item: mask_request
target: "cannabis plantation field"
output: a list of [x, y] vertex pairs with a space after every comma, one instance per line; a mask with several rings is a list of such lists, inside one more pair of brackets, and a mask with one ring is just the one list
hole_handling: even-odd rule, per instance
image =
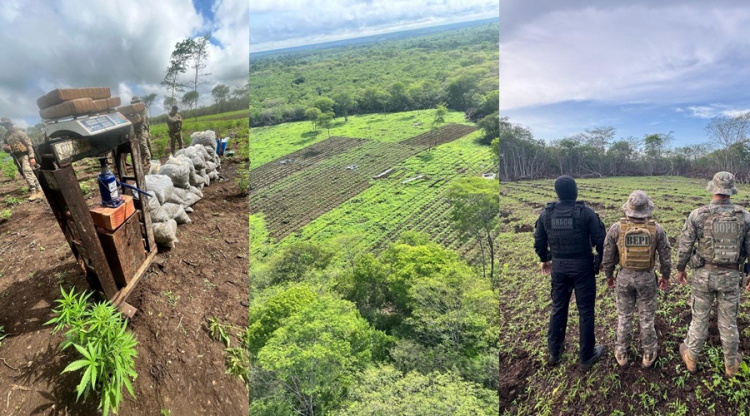
[[[284, 244], [300, 241], [326, 241], [334, 237], [353, 233], [362, 235], [358, 248], [364, 250], [381, 249], [403, 230], [422, 231], [432, 236], [433, 240], [455, 249], [469, 250], [474, 243], [461, 241], [448, 220], [449, 204], [445, 195], [448, 184], [456, 178], [479, 175], [490, 169], [491, 157], [488, 148], [474, 143], [479, 133], [473, 126], [449, 123], [435, 132], [426, 127], [430, 114], [422, 111], [383, 115], [350, 117], [350, 121], [339, 128], [332, 128], [330, 138], [323, 132], [318, 132], [321, 138], [301, 149], [281, 155], [262, 165], [256, 165], [255, 160], [269, 158], [255, 156], [254, 149], [264, 149], [267, 154], [285, 143], [295, 143], [300, 136], [298, 124], [310, 125], [310, 123], [290, 123], [272, 128], [253, 129], [251, 148], [251, 214], [263, 213], [271, 239]], [[381, 124], [372, 137], [367, 126]], [[448, 119], [457, 120], [461, 114], [453, 112]]]
[[[596, 312], [596, 340], [607, 348], [604, 359], [586, 374], [578, 367], [578, 320], [576, 308], [572, 305], [562, 363], [555, 367], [546, 367], [546, 335], [550, 307], [550, 278], [539, 273], [538, 260], [533, 250], [533, 226], [544, 205], [556, 199], [552, 180], [501, 183], [501, 228], [499, 238], [501, 271], [500, 280], [500, 404], [502, 414], [674, 414], [743, 414], [750, 403], [750, 373], [745, 365], [736, 379], [724, 378], [723, 360], [714, 310], [708, 339], [696, 374], [687, 373], [678, 352], [679, 343], [684, 339], [690, 321], [689, 286], [682, 287], [673, 278], [671, 289], [660, 294], [656, 325], [659, 342], [659, 355], [652, 369], [640, 368], [641, 353], [637, 342], [630, 347], [630, 365], [620, 369], [613, 356], [617, 316], [614, 292], [606, 287], [602, 273], [599, 277]], [[673, 247], [673, 263], [677, 254], [675, 241], [689, 212], [709, 202], [711, 195], [705, 191], [706, 180], [670, 177], [578, 179], [579, 198], [586, 201], [601, 217], [607, 228], [622, 216], [621, 206], [634, 189], [645, 190], [655, 201], [654, 218], [665, 228]], [[741, 341], [740, 350], [747, 355], [750, 350], [750, 303], [743, 292], [738, 320]], [[746, 207], [750, 206], [750, 186], [742, 186], [732, 201]]]

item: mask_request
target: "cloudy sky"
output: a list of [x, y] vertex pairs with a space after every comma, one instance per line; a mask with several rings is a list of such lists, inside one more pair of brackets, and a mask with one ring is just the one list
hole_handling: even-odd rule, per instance
[[252, 0], [250, 4], [250, 52], [255, 52], [364, 36], [435, 25], [497, 17], [498, 13], [498, 0]]
[[208, 66], [204, 71], [212, 74], [207, 79], [209, 84], [199, 89], [202, 105], [212, 103], [210, 91], [217, 83], [238, 87], [247, 83], [248, 65], [248, 0], [111, 0], [95, 2], [82, 0], [3, 0], [0, 6], [0, 59], [0, 116], [8, 116], [21, 126], [40, 123], [36, 98], [56, 88], [94, 86], [107, 86], [126, 103], [134, 95], [158, 94], [152, 110], [153, 115], [161, 113], [166, 91], [160, 84], [175, 44], [183, 39], [211, 32], [213, 38]]
[[605, 1], [542, 0], [538, 1], [500, 0], [500, 101], [501, 115], [509, 117], [511, 121], [530, 127], [538, 139], [555, 140], [596, 126], [614, 126], [621, 137], [673, 132], [675, 146], [707, 142], [705, 128], [711, 117], [733, 115], [750, 109], [750, 40], [747, 29], [750, 25], [750, 9], [744, 1], [709, 2], [696, 0], [634, 1], [625, 2]]

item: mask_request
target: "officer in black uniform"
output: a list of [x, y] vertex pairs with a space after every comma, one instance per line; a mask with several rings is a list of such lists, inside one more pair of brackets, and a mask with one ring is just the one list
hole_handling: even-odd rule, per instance
[[[579, 358], [583, 369], [588, 370], [600, 359], [604, 351], [604, 346], [595, 346], [594, 315], [596, 288], [595, 276], [598, 272], [606, 231], [604, 225], [597, 214], [582, 201], [576, 201], [578, 192], [576, 182], [572, 177], [565, 175], [557, 178], [554, 186], [560, 202], [551, 202], [545, 207], [536, 223], [534, 250], [540, 259], [542, 273], [551, 275], [551, 285], [552, 309], [548, 332], [549, 363], [553, 365], [560, 362], [567, 324], [569, 302], [572, 291], [575, 290], [575, 298], [579, 313], [580, 339], [580, 349]], [[592, 247], [596, 248], [597, 256], [592, 255]]]

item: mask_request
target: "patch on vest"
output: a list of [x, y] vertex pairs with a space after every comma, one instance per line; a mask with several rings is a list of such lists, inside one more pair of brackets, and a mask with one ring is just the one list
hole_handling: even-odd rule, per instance
[[551, 225], [553, 230], [573, 230], [573, 218], [551, 218]]
[[651, 243], [651, 239], [649, 234], [631, 234], [625, 236], [625, 247], [650, 247]]

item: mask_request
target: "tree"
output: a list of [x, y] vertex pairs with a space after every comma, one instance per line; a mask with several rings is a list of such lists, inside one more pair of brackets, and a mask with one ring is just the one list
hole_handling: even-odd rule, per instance
[[389, 365], [368, 367], [352, 386], [338, 410], [332, 416], [355, 415], [378, 415], [382, 414], [403, 415], [492, 415], [498, 412], [497, 392], [465, 380], [459, 375], [453, 372], [442, 373], [438, 371], [424, 374], [414, 371], [405, 374]]
[[224, 104], [229, 96], [230, 90], [228, 86], [221, 84], [217, 84], [212, 90], [212, 95], [216, 104], [219, 105]]
[[170, 98], [175, 98], [176, 93], [184, 91], [185, 84], [179, 80], [179, 75], [185, 73], [187, 69], [187, 63], [191, 56], [193, 45], [192, 47], [193, 42], [190, 38], [177, 43], [170, 57], [170, 63], [166, 71], [165, 76], [161, 83], [168, 88]]
[[[189, 91], [183, 95], [182, 100], [181, 99], [182, 104], [189, 108], [194, 106], [197, 102], [199, 97], [199, 93], [196, 91]], [[197, 120], [197, 116], [196, 114], [196, 118]]]
[[344, 91], [336, 94], [333, 98], [335, 102], [336, 112], [338, 114], [343, 114], [346, 122], [348, 122], [348, 116], [349, 112], [355, 107], [356, 103], [353, 94], [348, 91]]
[[500, 131], [500, 127], [499, 123], [500, 121], [498, 112], [495, 112], [484, 117], [477, 123], [478, 127], [484, 131], [483, 135], [479, 142], [484, 145], [487, 145], [491, 143], [494, 138], [499, 138]]
[[473, 75], [465, 74], [452, 79], [448, 84], [446, 90], [446, 103], [447, 107], [454, 110], [463, 111], [473, 106], [473, 96], [477, 89], [478, 79]]
[[305, 112], [305, 118], [311, 121], [313, 127], [313, 131], [316, 131], [316, 125], [318, 121], [318, 119], [321, 115], [322, 113], [319, 108], [313, 107], [312, 108], [308, 108]]
[[303, 415], [325, 414], [337, 407], [358, 372], [371, 364], [373, 360], [384, 358], [390, 338], [379, 331], [373, 330], [359, 314], [351, 302], [335, 298], [329, 295], [321, 295], [306, 307], [285, 319], [282, 326], [274, 331], [257, 356], [257, 364], [275, 377], [274, 383], [281, 385], [295, 412]]
[[406, 92], [411, 102], [415, 105], [417, 109], [427, 109], [436, 105], [439, 101], [439, 96], [440, 94], [438, 85], [433, 81], [420, 81], [412, 84], [408, 87]]
[[163, 101], [163, 106], [166, 112], [169, 112], [173, 106], [177, 105], [178, 103], [177, 99], [173, 97], [165, 97]]
[[318, 124], [319, 125], [323, 128], [327, 129], [328, 137], [330, 137], [330, 128], [332, 127], [332, 123], [334, 116], [334, 115], [333, 111], [329, 111], [324, 113], [319, 116], [317, 120]]
[[367, 111], [375, 112], [381, 110], [385, 113], [386, 111], [386, 107], [390, 99], [390, 93], [374, 87], [369, 87], [364, 90], [360, 99], [360, 107]]
[[151, 116], [151, 112], [150, 111], [151, 107], [157, 96], [157, 94], [155, 93], [151, 93], [141, 98], [142, 101], [149, 111], [149, 116]]
[[732, 151], [733, 147], [736, 150], [746, 145], [748, 141], [748, 130], [750, 127], [750, 111], [736, 116], [726, 117], [714, 117], [705, 128], [710, 139], [719, 149], [719, 156], [722, 164], [721, 169], [725, 171], [736, 172], [739, 167], [739, 159], [736, 151]]
[[403, 111], [409, 108], [410, 104], [408, 95], [406, 91], [406, 87], [403, 82], [398, 81], [389, 86], [390, 102], [390, 106], [391, 110], [396, 112]]
[[206, 62], [209, 56], [210, 33], [207, 33], [203, 36], [192, 40], [190, 59], [191, 63], [190, 67], [195, 71], [194, 75], [194, 79], [192, 83], [193, 91], [197, 93], [197, 86], [205, 82], [200, 82], [200, 78], [212, 74], [208, 73], [199, 72], [207, 66]]
[[333, 107], [335, 103], [331, 98], [325, 97], [320, 97], [314, 100], [313, 107], [317, 108], [323, 113], [333, 112]]
[[464, 236], [476, 239], [480, 246], [483, 260], [483, 272], [486, 277], [485, 263], [485, 253], [489, 253], [490, 267], [490, 280], [495, 284], [494, 266], [495, 262], [495, 249], [494, 234], [497, 228], [499, 220], [499, 184], [495, 181], [477, 177], [467, 177], [456, 181], [450, 185], [448, 196], [452, 206], [451, 217], [459, 230]]

